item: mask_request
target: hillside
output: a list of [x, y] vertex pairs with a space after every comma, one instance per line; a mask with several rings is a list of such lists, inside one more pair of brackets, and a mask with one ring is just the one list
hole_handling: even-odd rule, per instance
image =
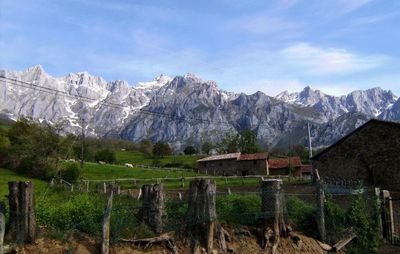
[[[190, 73], [172, 78], [162, 75], [149, 82], [140, 82], [133, 86], [124, 81], [118, 80], [109, 82], [100, 77], [93, 76], [86, 72], [71, 73], [64, 77], [52, 77], [39, 65], [20, 72], [5, 70], [0, 70], [3, 82], [0, 87], [0, 115], [5, 119], [16, 119], [22, 116], [28, 116], [40, 121], [47, 121], [53, 124], [62, 124], [66, 132], [80, 133], [83, 120], [87, 135], [128, 139], [136, 142], [148, 138], [154, 141], [167, 141], [179, 150], [188, 144], [200, 145], [206, 140], [217, 142], [227, 133], [240, 131], [249, 128], [256, 132], [258, 139], [269, 146], [286, 146], [290, 143], [305, 143], [304, 129], [306, 121], [311, 123], [315, 146], [327, 146], [367, 120], [375, 117], [399, 122], [399, 98], [391, 92], [378, 87], [362, 91], [356, 91], [339, 97], [329, 95], [306, 86], [302, 92], [290, 94], [284, 91], [275, 98], [260, 92], [248, 95], [243, 93], [237, 94], [221, 90], [214, 81], [208, 81]], [[344, 127], [333, 130], [328, 127], [333, 122]], [[287, 137], [289, 132], [292, 136], [289, 142]]]

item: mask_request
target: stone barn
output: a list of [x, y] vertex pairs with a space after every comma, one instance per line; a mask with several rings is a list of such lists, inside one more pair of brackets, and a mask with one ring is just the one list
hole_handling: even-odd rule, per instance
[[268, 157], [267, 153], [244, 154], [238, 153], [228, 153], [230, 154], [217, 155], [211, 156], [198, 160], [198, 166], [199, 172], [208, 174], [229, 176], [236, 175], [240, 175], [244, 176], [249, 175], [269, 175], [268, 166]]
[[313, 157], [314, 168], [318, 169], [321, 177], [331, 179], [356, 180], [361, 180], [365, 183], [388, 190], [400, 191], [400, 123], [391, 122], [372, 119]]
[[269, 165], [270, 175], [289, 175], [290, 171], [290, 168], [292, 168], [292, 174], [295, 176], [301, 176], [301, 169], [302, 165], [300, 157], [296, 156], [293, 157], [279, 158], [269, 160]]

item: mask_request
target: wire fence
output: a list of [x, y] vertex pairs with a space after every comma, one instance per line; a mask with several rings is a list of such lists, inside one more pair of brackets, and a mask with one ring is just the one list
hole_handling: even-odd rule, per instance
[[[97, 239], [101, 238], [103, 218], [108, 197], [107, 193], [78, 191], [78, 187], [72, 193], [65, 183], [51, 185], [36, 195], [36, 218], [38, 223], [45, 231], [44, 235], [65, 241], [75, 231], [84, 232]], [[325, 205], [325, 218], [328, 243], [332, 244], [355, 232], [360, 238], [364, 237], [362, 232], [368, 227], [373, 228], [377, 205], [376, 196], [371, 189], [365, 186], [357, 187], [357, 192], [347, 187], [335, 192], [329, 191], [328, 185], [325, 185], [326, 196]], [[239, 227], [243, 226], [259, 228], [265, 218], [276, 215], [274, 213], [262, 212], [261, 206], [263, 193], [258, 185], [246, 189], [241, 186], [233, 187], [228, 192], [226, 186], [217, 184], [215, 203], [216, 211], [216, 219], [224, 225]], [[311, 183], [290, 184], [286, 182], [283, 186], [284, 205], [283, 214], [286, 222], [295, 230], [300, 231], [309, 236], [319, 238], [319, 232], [317, 226], [317, 200], [315, 184]], [[116, 243], [124, 239], [138, 239], [152, 237], [156, 235], [150, 227], [143, 222], [142, 210], [147, 208], [142, 199], [135, 196], [122, 194], [114, 196], [111, 218], [110, 239], [111, 243]], [[166, 189], [165, 194], [166, 198], [163, 216], [162, 232], [184, 232], [192, 224], [203, 223], [188, 216], [188, 203], [189, 195], [187, 190]], [[397, 209], [394, 216], [399, 216]], [[205, 222], [211, 218], [203, 218]], [[114, 185], [113, 190], [117, 193]], [[137, 192], [140, 187], [138, 183]], [[107, 185], [108, 191], [111, 187]], [[393, 207], [400, 205], [396, 203]]]

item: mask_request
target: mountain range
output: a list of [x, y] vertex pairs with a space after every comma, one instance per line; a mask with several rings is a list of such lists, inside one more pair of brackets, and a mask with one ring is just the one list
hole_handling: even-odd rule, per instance
[[372, 118], [394, 121], [400, 121], [400, 99], [394, 94], [378, 87], [366, 90], [358, 90], [342, 96], [332, 96], [307, 86], [301, 92], [291, 93], [285, 91], [274, 97], [269, 96], [261, 92], [250, 94], [228, 92], [220, 89], [214, 81], [208, 81], [190, 73], [182, 76], [170, 77], [161, 75], [149, 82], [140, 82], [133, 86], [122, 80], [107, 82], [102, 77], [93, 76], [86, 72], [71, 73], [64, 77], [51, 77], [39, 64], [22, 72], [0, 69], [0, 114], [2, 118], [17, 119], [22, 116], [28, 116], [39, 121], [47, 121], [52, 124], [63, 124], [65, 131], [75, 133], [80, 132], [83, 123], [86, 133], [93, 136], [121, 138], [137, 142], [148, 137], [154, 141], [166, 141], [179, 149], [188, 144], [198, 145], [205, 141], [217, 142], [227, 133], [234, 133], [249, 128], [256, 132], [261, 143], [270, 147], [286, 147], [290, 144], [301, 143], [306, 144], [306, 122], [310, 122], [314, 147], [327, 146]]

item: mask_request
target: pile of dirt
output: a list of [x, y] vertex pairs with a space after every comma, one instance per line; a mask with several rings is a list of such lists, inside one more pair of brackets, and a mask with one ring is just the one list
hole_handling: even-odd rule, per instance
[[[95, 254], [100, 253], [100, 242], [97, 240], [83, 233], [75, 233], [66, 241], [62, 242], [57, 240], [41, 237], [33, 244], [29, 244], [22, 247], [15, 247], [8, 253], [29, 254], [51, 254], [66, 253]], [[238, 228], [230, 228], [226, 228], [229, 234], [229, 238], [226, 243], [228, 253], [250, 253], [254, 254], [261, 253], [265, 253], [258, 240], [257, 229], [244, 227]], [[321, 243], [314, 239], [296, 232], [291, 234], [291, 236], [281, 238], [278, 246], [277, 253], [294, 254], [302, 253], [315, 254], [323, 254], [328, 253], [321, 247]], [[144, 246], [137, 246], [132, 244], [122, 243], [110, 245], [110, 254], [125, 254], [130, 253], [145, 254], [171, 253], [171, 251], [167, 246], [159, 245], [154, 245], [145, 249]], [[175, 240], [176, 247], [179, 254], [190, 254], [191, 252], [188, 241], [176, 235]], [[215, 249], [214, 253], [222, 253], [218, 240], [215, 240], [214, 245]]]

